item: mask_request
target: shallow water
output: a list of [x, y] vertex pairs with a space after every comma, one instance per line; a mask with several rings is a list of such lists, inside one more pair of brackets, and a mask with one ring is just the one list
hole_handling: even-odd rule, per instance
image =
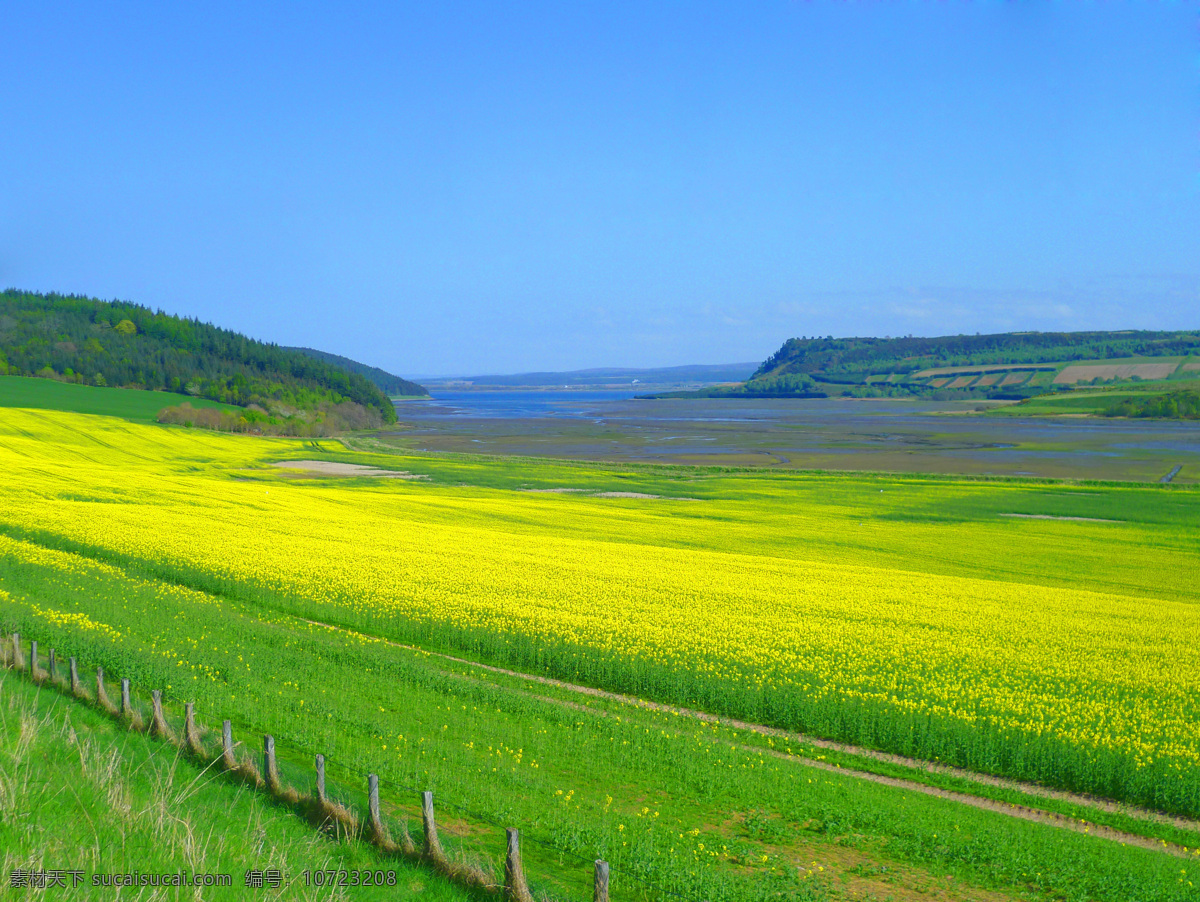
[[605, 406], [617, 401], [626, 401], [635, 397], [637, 391], [546, 391], [434, 391], [429, 401], [403, 401], [398, 403], [397, 408], [405, 418], [435, 419], [440, 418], [483, 417], [504, 419], [538, 417], [592, 417], [605, 415]]
[[408, 446], [429, 450], [462, 450], [596, 459], [928, 472], [951, 472], [1156, 481], [1176, 465], [1184, 466], [1176, 482], [1200, 481], [1200, 424], [1185, 422], [995, 417], [978, 416], [975, 403], [921, 401], [788, 399], [714, 399], [636, 400], [631, 391], [558, 391], [436, 392], [430, 401], [402, 402], [397, 407], [405, 429], [392, 434]]

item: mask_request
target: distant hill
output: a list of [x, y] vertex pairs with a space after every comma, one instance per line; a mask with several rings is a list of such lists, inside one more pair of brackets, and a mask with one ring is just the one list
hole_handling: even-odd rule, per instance
[[796, 338], [786, 341], [742, 386], [706, 390], [707, 396], [808, 397], [914, 397], [1018, 399], [1083, 384], [1096, 385], [1149, 380], [1193, 379], [1200, 375], [1200, 366], [1190, 358], [1200, 353], [1200, 332], [1122, 331], [1058, 333], [1028, 332], [934, 337], [870, 338]]
[[363, 376], [389, 396], [428, 396], [428, 392], [423, 386], [383, 370], [339, 355], [304, 347], [285, 347], [284, 350], [295, 351]]
[[743, 381], [750, 377], [758, 364], [745, 363], [706, 365], [690, 365], [656, 368], [598, 368], [560, 372], [538, 372], [504, 375], [487, 375], [424, 381], [429, 385], [434, 385], [481, 388], [486, 387], [581, 388], [626, 387], [635, 383], [659, 385], [690, 384], [712, 384]]
[[379, 388], [362, 375], [305, 354], [255, 340], [235, 332], [128, 303], [9, 289], [0, 294], [0, 375], [34, 376], [81, 384], [155, 390], [177, 394], [179, 399], [202, 398], [250, 409], [240, 421], [255, 420], [258, 407], [279, 430], [305, 434], [323, 423], [332, 428], [335, 421], [355, 427], [396, 421], [394, 406]]

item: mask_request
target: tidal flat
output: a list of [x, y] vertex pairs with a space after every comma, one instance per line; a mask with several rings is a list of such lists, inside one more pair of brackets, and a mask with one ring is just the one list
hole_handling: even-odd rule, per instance
[[632, 392], [538, 391], [484, 392], [439, 392], [431, 401], [398, 403], [401, 427], [381, 435], [384, 440], [408, 451], [445, 451], [590, 460], [737, 467], [928, 473], [1156, 482], [1178, 467], [1172, 482], [1189, 485], [1200, 481], [1200, 424], [1076, 416], [1052, 417], [987, 416], [988, 407], [978, 403], [886, 400], [698, 399], [637, 400]]

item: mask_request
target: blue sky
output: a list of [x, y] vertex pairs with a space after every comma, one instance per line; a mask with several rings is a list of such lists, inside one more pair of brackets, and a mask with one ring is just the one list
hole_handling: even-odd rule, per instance
[[6, 1], [1, 12], [0, 285], [125, 299], [241, 330], [261, 339], [331, 350], [407, 375], [760, 361], [791, 336], [1200, 327], [1200, 5], [1180, 2], [867, 2], [707, 3], [63, 4]]

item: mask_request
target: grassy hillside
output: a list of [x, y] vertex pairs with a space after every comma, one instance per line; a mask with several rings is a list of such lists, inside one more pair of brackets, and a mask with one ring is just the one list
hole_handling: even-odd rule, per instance
[[[154, 422], [163, 408], [178, 402], [178, 397], [162, 392], [136, 391], [59, 382], [55, 380], [3, 375], [0, 379], [0, 407], [26, 408], [56, 410], [119, 417], [137, 422]], [[207, 408], [232, 413], [238, 409], [233, 406], [203, 399], [190, 399], [195, 408]]]
[[[230, 900], [257, 894], [277, 899], [398, 900], [418, 898], [441, 902], [470, 897], [434, 874], [393, 859], [384, 860], [362, 843], [334, 843], [267, 800], [199, 767], [159, 741], [124, 730], [98, 712], [11, 674], [0, 677], [0, 866], [5, 881], [0, 896], [23, 898], [43, 892], [10, 886], [14, 871], [75, 870], [81, 877], [66, 876], [68, 889], [48, 889], [45, 894], [80, 900], [116, 899], [117, 888], [92, 885], [95, 877], [114, 874], [228, 875], [230, 885], [198, 888], [133, 888], [136, 898]], [[395, 887], [306, 889], [302, 873], [328, 869], [367, 870], [384, 869], [396, 872]], [[245, 885], [246, 871], [275, 868], [286, 878], [280, 890], [250, 890]]]
[[351, 372], [360, 374], [390, 397], [428, 397], [428, 392], [423, 386], [375, 367], [338, 355], [309, 348], [291, 347], [283, 350], [299, 352], [315, 359], [327, 362]]
[[1019, 399], [1084, 384], [1093, 385], [1193, 377], [1200, 366], [1189, 358], [1200, 353], [1200, 332], [1127, 331], [1123, 332], [1015, 333], [927, 338], [790, 338], [741, 388], [712, 390], [711, 395], [772, 397], [910, 397]]
[[179, 399], [215, 401], [265, 413], [264, 421], [289, 419], [299, 432], [333, 418], [368, 423], [394, 422], [396, 413], [387, 396], [365, 377], [308, 355], [258, 341], [231, 331], [124, 302], [108, 302], [80, 297], [9, 290], [0, 295], [0, 375], [37, 376], [75, 384], [155, 390], [177, 394]]

